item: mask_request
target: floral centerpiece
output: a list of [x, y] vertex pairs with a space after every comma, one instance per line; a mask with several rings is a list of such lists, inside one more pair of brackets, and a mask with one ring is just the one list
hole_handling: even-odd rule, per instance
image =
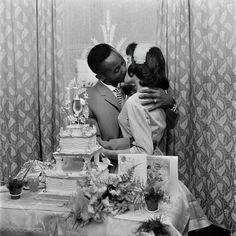
[[[132, 166], [126, 173], [119, 176], [110, 174], [105, 178], [99, 178], [103, 174], [102, 172], [95, 176], [92, 172], [88, 172], [86, 176], [87, 180], [88, 181], [84, 181], [84, 186], [79, 187], [77, 193], [71, 198], [69, 203], [70, 213], [68, 217], [72, 217], [74, 219], [74, 223], [82, 227], [92, 221], [103, 222], [105, 218], [105, 216], [110, 215], [114, 216], [123, 213], [127, 211], [131, 211], [140, 209], [144, 208], [146, 204], [145, 199], [149, 195], [147, 194], [152, 194], [152, 188], [148, 187], [142, 183], [138, 179], [134, 178], [134, 170], [136, 166]], [[169, 199], [164, 191], [155, 189], [156, 202], [157, 201]]]
[[[78, 189], [77, 194], [72, 197], [69, 204], [71, 211], [68, 217], [74, 218], [76, 224], [83, 226], [87, 224], [93, 220], [97, 222], [103, 222], [106, 215], [113, 215], [121, 214], [127, 211], [141, 208], [145, 205], [144, 196], [144, 187], [140, 181], [136, 180], [133, 176], [135, 166], [131, 168], [126, 173], [120, 176], [108, 174], [107, 178], [100, 178], [100, 176], [94, 176], [93, 172], [88, 172], [87, 177], [86, 186], [83, 186]], [[102, 173], [98, 174], [102, 176]]]

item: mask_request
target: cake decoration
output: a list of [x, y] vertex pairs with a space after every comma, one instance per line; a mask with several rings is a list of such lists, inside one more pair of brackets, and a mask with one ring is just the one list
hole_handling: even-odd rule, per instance
[[87, 120], [89, 116], [89, 110], [87, 100], [88, 99], [87, 88], [85, 85], [84, 81], [79, 82], [81, 81], [78, 79], [78, 74], [69, 84], [69, 85], [66, 89], [66, 93], [65, 106], [62, 106], [62, 112], [66, 113], [66, 118], [69, 120], [70, 124], [86, 124]]

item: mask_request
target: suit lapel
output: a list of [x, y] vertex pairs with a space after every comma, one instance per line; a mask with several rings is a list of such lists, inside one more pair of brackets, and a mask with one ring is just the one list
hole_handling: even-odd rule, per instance
[[117, 99], [111, 90], [102, 83], [99, 80], [96, 85], [97, 88], [101, 96], [103, 96], [106, 101], [114, 106], [115, 106], [115, 108], [119, 111], [121, 110], [121, 106], [118, 102]]

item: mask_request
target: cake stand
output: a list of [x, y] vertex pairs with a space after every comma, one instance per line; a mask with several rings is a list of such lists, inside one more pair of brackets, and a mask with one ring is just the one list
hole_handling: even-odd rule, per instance
[[91, 169], [91, 160], [93, 156], [95, 165], [99, 165], [99, 153], [101, 152], [102, 148], [103, 147], [99, 146], [94, 149], [87, 152], [88, 153], [83, 153], [77, 154], [79, 153], [69, 153], [71, 154], [66, 153], [62, 153], [59, 151], [53, 153], [53, 155], [56, 161], [55, 172], [59, 174], [82, 171], [86, 170], [90, 171]]

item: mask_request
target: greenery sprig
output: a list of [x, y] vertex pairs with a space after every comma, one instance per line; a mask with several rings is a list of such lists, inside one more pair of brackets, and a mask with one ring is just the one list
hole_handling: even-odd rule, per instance
[[169, 226], [167, 226], [162, 224], [161, 221], [161, 217], [156, 217], [158, 218], [150, 219], [141, 223], [137, 229], [136, 233], [148, 232], [147, 233], [153, 232], [155, 236], [170, 236], [170, 234], [167, 227]]

